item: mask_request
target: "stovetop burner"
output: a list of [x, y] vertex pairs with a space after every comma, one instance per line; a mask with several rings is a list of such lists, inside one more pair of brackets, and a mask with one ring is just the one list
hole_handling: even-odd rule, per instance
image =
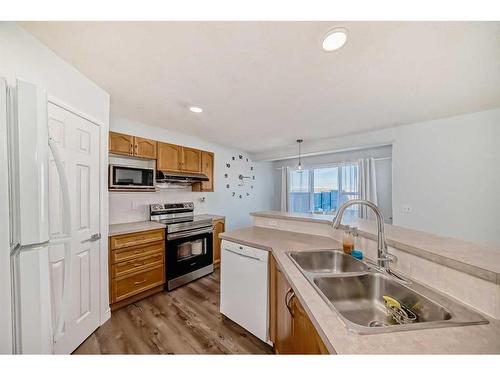
[[186, 202], [184, 203], [150, 204], [150, 220], [166, 224], [167, 228], [167, 233], [171, 233], [193, 229], [212, 226], [212, 218], [208, 215], [194, 215], [194, 206], [193, 202]]

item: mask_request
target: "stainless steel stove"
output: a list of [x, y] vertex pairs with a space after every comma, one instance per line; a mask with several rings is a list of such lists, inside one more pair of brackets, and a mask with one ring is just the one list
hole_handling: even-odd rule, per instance
[[207, 215], [194, 215], [194, 206], [193, 202], [187, 202], [183, 203], [177, 203], [155, 204], [150, 205], [150, 220], [166, 224], [166, 277], [168, 290], [172, 289], [213, 272], [213, 227], [212, 218]]

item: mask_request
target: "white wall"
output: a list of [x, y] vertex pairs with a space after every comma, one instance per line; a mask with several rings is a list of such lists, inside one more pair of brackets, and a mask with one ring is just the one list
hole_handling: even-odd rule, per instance
[[[361, 158], [367, 158], [372, 157], [382, 160], [377, 160], [375, 165], [377, 177], [377, 194], [378, 204], [384, 216], [385, 221], [390, 223], [392, 219], [392, 166], [391, 161], [392, 149], [391, 145], [369, 148], [350, 151], [338, 152], [305, 157], [302, 161], [305, 168], [322, 166], [340, 162], [354, 162]], [[294, 167], [298, 164], [298, 158], [293, 158], [274, 162], [275, 168], [275, 181], [276, 186], [275, 195], [278, 203], [280, 199], [281, 185], [281, 170], [278, 169], [283, 166]]]
[[[112, 118], [110, 125], [111, 130], [204, 150], [214, 152], [215, 156], [215, 192], [191, 192], [191, 188], [179, 189], [169, 189], [151, 193], [137, 193], [109, 192], [109, 215], [111, 224], [145, 220], [149, 220], [149, 204], [156, 203], [194, 201], [196, 214], [206, 213], [226, 216], [226, 231], [250, 225], [249, 212], [272, 209], [276, 200], [274, 196], [273, 165], [269, 162], [250, 163], [255, 167], [255, 181], [244, 183], [248, 185], [253, 184], [254, 189], [244, 189], [250, 192], [250, 197], [245, 196], [241, 199], [231, 194], [233, 190], [225, 187], [228, 180], [234, 186], [235, 180], [229, 180], [240, 172], [234, 168], [235, 164], [231, 161], [232, 156], [237, 156], [243, 152], [204, 141], [200, 138], [119, 118]], [[223, 177], [227, 171], [225, 163], [231, 163], [233, 167], [229, 178]], [[205, 203], [199, 200], [205, 196]]]
[[[105, 164], [101, 176], [101, 191], [107, 192], [107, 144], [109, 124], [110, 97], [106, 92], [72, 66], [59, 57], [25, 30], [13, 22], [0, 22], [0, 76], [4, 77], [9, 85], [14, 86], [17, 78], [33, 83], [47, 90], [48, 95], [54, 98], [100, 124], [101, 140], [101, 159]], [[107, 241], [103, 240], [101, 244], [101, 288], [101, 323], [109, 316], [107, 262]], [[105, 240], [108, 232], [108, 194], [102, 194], [100, 204], [101, 234]], [[2, 173], [0, 178], [7, 178], [6, 174]], [[4, 272], [4, 268], [1, 268], [0, 272]]]
[[[410, 125], [399, 128], [393, 148], [393, 172], [394, 180], [393, 191], [394, 223], [401, 226], [485, 244], [500, 244], [500, 109], [471, 114]], [[412, 212], [408, 214], [401, 213], [403, 204], [411, 206]]]
[[21, 27], [12, 22], [0, 22], [0, 73], [10, 85], [14, 85], [16, 77], [39, 85], [47, 90], [49, 94], [54, 96], [101, 122], [109, 123], [109, 95], [92, 81], [86, 77], [75, 68], [63, 60]]
[[[392, 189], [393, 223], [400, 226], [489, 245], [500, 245], [500, 108], [497, 109], [364, 133], [304, 143], [305, 154], [323, 154], [328, 151], [354, 149], [371, 145], [392, 144], [392, 171], [393, 185]], [[277, 150], [255, 157], [261, 160], [291, 157], [296, 154], [296, 150]], [[411, 213], [403, 214], [402, 209], [404, 205], [411, 206]]]
[[386, 222], [392, 224], [393, 222], [392, 193], [392, 185], [393, 181], [392, 176], [392, 157], [390, 158], [382, 158], [375, 161], [376, 180], [377, 190], [377, 197], [379, 208], [380, 208]]

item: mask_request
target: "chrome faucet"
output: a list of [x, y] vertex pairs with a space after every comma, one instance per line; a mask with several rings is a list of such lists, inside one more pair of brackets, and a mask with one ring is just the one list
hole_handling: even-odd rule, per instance
[[394, 262], [398, 259], [393, 255], [388, 253], [385, 234], [384, 227], [384, 221], [383, 216], [379, 208], [373, 203], [369, 201], [361, 199], [356, 199], [354, 200], [349, 200], [340, 207], [332, 223], [334, 229], [339, 229], [344, 212], [349, 207], [356, 204], [363, 205], [370, 207], [376, 215], [378, 231], [377, 242], [377, 266], [382, 270], [388, 273], [392, 274], [389, 268], [389, 262]]

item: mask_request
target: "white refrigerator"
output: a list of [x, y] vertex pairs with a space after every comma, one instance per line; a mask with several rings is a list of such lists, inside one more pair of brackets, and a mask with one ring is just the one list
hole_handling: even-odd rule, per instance
[[9, 197], [8, 158], [7, 112], [7, 86], [5, 80], [0, 78], [0, 354], [5, 354], [12, 353], [13, 349], [13, 344], [12, 335], [13, 331], [12, 318], [12, 303], [11, 292], [12, 288], [11, 279], [10, 250], [10, 230]]
[[[0, 353], [47, 354], [54, 352], [54, 345], [64, 332], [65, 314], [68, 309], [71, 271], [71, 206], [65, 169], [61, 161], [57, 147], [49, 138], [48, 131], [47, 100], [45, 91], [35, 85], [18, 80], [16, 86], [9, 88], [4, 79], [0, 79], [0, 166], [2, 173], [0, 178], [1, 244], [0, 272], [2, 278], [0, 328], [2, 332]], [[56, 238], [49, 238], [49, 153], [57, 168], [59, 181], [63, 222], [65, 231]], [[59, 301], [58, 315], [54, 316], [54, 296], [52, 295], [49, 259], [49, 247], [55, 245], [64, 247], [67, 266], [64, 270], [64, 287]]]

